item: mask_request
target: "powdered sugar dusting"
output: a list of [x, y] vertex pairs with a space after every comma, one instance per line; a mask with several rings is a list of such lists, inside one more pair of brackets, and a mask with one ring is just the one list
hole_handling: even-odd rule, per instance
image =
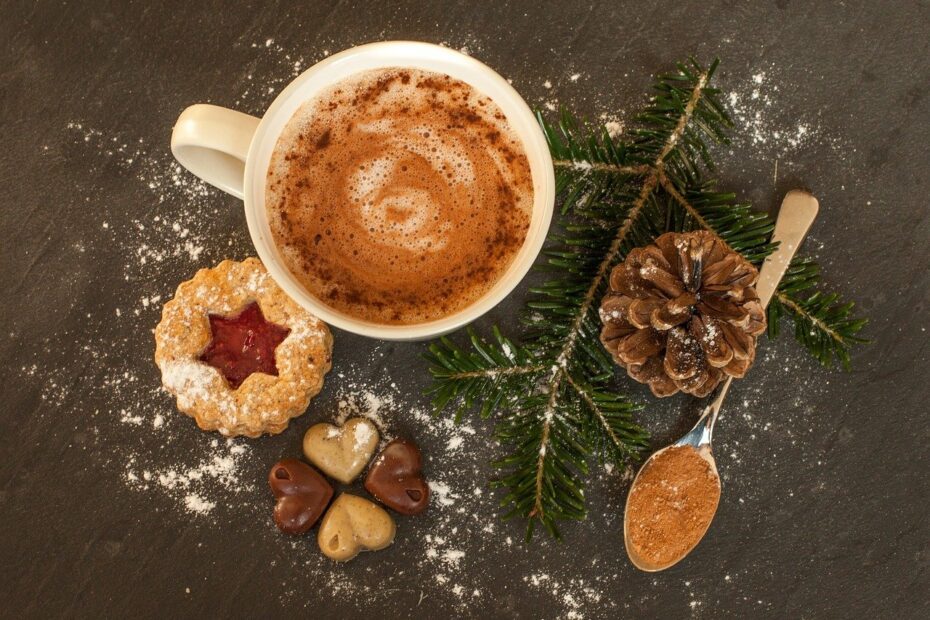
[[202, 515], [211, 512], [216, 505], [215, 503], [204, 499], [195, 493], [190, 493], [184, 497], [184, 504], [189, 512]]
[[195, 462], [161, 465], [156, 462], [151, 463], [139, 453], [132, 453], [127, 456], [123, 475], [127, 486], [138, 491], [155, 492], [170, 498], [180, 508], [194, 515], [205, 515], [213, 511], [221, 497], [227, 498], [231, 495], [241, 495], [253, 492], [254, 488], [249, 484], [244, 483], [241, 477], [244, 465], [250, 461], [248, 445], [238, 441], [212, 439], [208, 445], [208, 453]]
[[354, 427], [354, 439], [353, 450], [356, 452], [360, 452], [364, 450], [376, 432], [372, 426], [368, 424], [359, 424]]
[[[89, 309], [86, 331], [50, 334], [43, 346], [47, 353], [63, 341], [76, 342], [86, 369], [81, 381], [62, 380], [62, 369], [42, 357], [21, 365], [21, 377], [42, 387], [40, 416], [53, 413], [74, 426], [74, 445], [86, 452], [89, 466], [113, 485], [114, 502], [145, 505], [160, 513], [158, 517], [189, 523], [205, 547], [232, 539], [277, 552], [271, 571], [285, 567], [279, 589], [283, 603], [309, 609], [308, 583], [323, 594], [363, 609], [378, 608], [418, 583], [409, 612], [415, 616], [417, 600], [452, 614], [467, 615], [504, 590], [510, 602], [494, 599], [515, 616], [514, 604], [545, 608], [554, 617], [579, 618], [624, 615], [624, 607], [658, 594], [647, 588], [626, 596], [630, 568], [617, 556], [622, 524], [622, 490], [632, 471], [602, 467], [589, 490], [590, 521], [571, 527], [565, 538], [576, 541], [589, 535], [582, 547], [554, 544], [538, 532], [531, 547], [520, 545], [521, 525], [499, 520], [500, 492], [489, 490], [486, 481], [497, 473], [486, 464], [503, 451], [489, 439], [493, 422], [476, 419], [458, 427], [447, 417], [433, 417], [418, 385], [396, 384], [397, 364], [416, 359], [420, 348], [377, 349], [364, 366], [346, 368], [337, 333], [335, 369], [307, 414], [291, 422], [296, 430], [258, 440], [226, 440], [198, 430], [161, 389], [152, 355], [151, 331], [176, 285], [199, 268], [253, 253], [246, 232], [229, 209], [237, 203], [198, 180], [175, 164], [166, 145], [89, 126], [77, 119], [66, 128], [73, 136], [73, 155], [88, 160], [89, 174], [119, 179], [136, 194], [105, 211], [96, 187], [78, 188], [78, 204], [101, 215], [96, 238], [73, 243], [74, 256], [91, 261], [107, 250], [124, 256], [124, 269], [98, 308]], [[416, 517], [397, 517], [398, 537], [392, 548], [343, 566], [323, 561], [312, 537], [288, 538], [276, 532], [270, 518], [272, 501], [263, 478], [274, 459], [299, 455], [302, 431], [320, 421], [339, 423], [356, 414], [372, 420], [385, 438], [407, 436], [421, 444], [432, 495], [430, 509]], [[775, 346], [764, 343], [749, 384], [734, 386], [715, 445], [721, 477], [744, 522], [763, 520], [773, 501], [786, 505], [798, 500], [786, 494], [774, 497], [769, 479], [783, 474], [772, 463], [796, 456], [793, 444], [810, 444], [816, 429], [808, 398], [827, 389], [828, 382], [783, 339]], [[759, 153], [780, 153], [828, 140], [816, 118], [801, 114], [780, 127], [774, 116], [785, 81], [775, 68], [765, 67], [739, 78], [735, 108], [760, 130]], [[241, 82], [238, 107], [259, 114], [291, 77], [331, 51], [327, 48], [297, 56], [272, 38], [263, 36], [254, 40], [254, 73]], [[745, 572], [727, 569], [726, 581], [690, 583], [671, 573], [661, 576], [685, 592], [681, 615], [713, 609], [698, 596], [713, 586], [735, 592]], [[681, 402], [651, 403], [643, 417], [660, 441], [668, 439], [681, 413]], [[543, 89], [540, 77], [531, 82], [554, 111], [562, 100], [573, 107], [571, 70], [551, 76], [552, 89]], [[486, 564], [505, 558], [512, 575], [505, 588], [494, 582]], [[804, 451], [815, 476], [808, 482], [817, 489], [816, 470], [829, 464], [822, 450]], [[623, 117], [601, 117], [612, 137], [623, 131]], [[787, 382], [798, 387], [797, 394], [783, 395], [777, 388]], [[837, 442], [848, 441], [856, 429], [839, 428]], [[591, 563], [590, 578], [578, 577], [582, 561]], [[385, 577], [371, 568], [390, 565]], [[612, 544], [591, 545], [590, 535]], [[749, 474], [764, 470], [770, 473], [762, 479]], [[578, 560], [579, 547], [592, 557]], [[480, 54], [480, 45], [467, 44], [470, 50]], [[763, 441], [778, 432], [779, 442]], [[346, 45], [326, 44], [334, 51]]]
[[788, 75], [779, 67], [773, 64], [749, 74], [743, 73], [736, 77], [736, 83], [723, 85], [725, 92], [723, 102], [735, 124], [735, 129], [731, 133], [734, 144], [744, 147], [750, 145], [754, 154], [770, 160], [786, 159], [807, 149], [821, 149], [825, 147], [842, 159], [850, 148], [842, 136], [828, 134], [821, 124], [820, 115], [816, 110], [802, 110], [794, 112], [786, 110], [782, 102], [786, 91], [796, 87], [795, 82], [804, 79], [796, 75]]
[[817, 129], [816, 125], [811, 121], [800, 120], [795, 127], [783, 127], [773, 120], [773, 106], [777, 106], [780, 86], [764, 71], [752, 75], [746, 87], [729, 92], [726, 103], [741, 133], [745, 133], [755, 147], [767, 147], [781, 154], [786, 155], [805, 145], [814, 135]]

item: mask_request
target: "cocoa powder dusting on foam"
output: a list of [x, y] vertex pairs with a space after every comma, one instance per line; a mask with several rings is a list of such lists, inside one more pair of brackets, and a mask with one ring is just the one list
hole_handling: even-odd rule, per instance
[[442, 74], [408, 69], [385, 69], [358, 74], [301, 106], [278, 140], [268, 173], [266, 195], [273, 235], [290, 270], [310, 293], [342, 313], [378, 323], [409, 324], [434, 320], [459, 311], [487, 292], [506, 270], [524, 242], [530, 222], [533, 199], [532, 175], [523, 147], [497, 105], [465, 83]]
[[637, 555], [653, 565], [664, 566], [680, 558], [699, 542], [715, 513], [720, 497], [719, 479], [707, 461], [703, 459], [695, 449], [689, 446], [680, 446], [666, 449], [649, 462], [635, 482], [630, 492], [626, 516], [628, 541]]

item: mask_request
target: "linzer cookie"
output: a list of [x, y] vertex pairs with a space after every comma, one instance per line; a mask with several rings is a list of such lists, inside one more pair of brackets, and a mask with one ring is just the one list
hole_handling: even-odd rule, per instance
[[201, 269], [193, 278], [179, 286], [173, 300], [164, 305], [161, 321], [155, 331], [155, 360], [161, 371], [164, 388], [176, 396], [179, 410], [193, 417], [202, 430], [218, 430], [222, 435], [256, 437], [264, 433], [274, 434], [284, 431], [290, 419], [304, 413], [311, 399], [322, 389], [324, 376], [331, 367], [332, 337], [326, 325], [290, 299], [275, 283], [256, 257], [240, 262], [225, 260], [213, 269]]

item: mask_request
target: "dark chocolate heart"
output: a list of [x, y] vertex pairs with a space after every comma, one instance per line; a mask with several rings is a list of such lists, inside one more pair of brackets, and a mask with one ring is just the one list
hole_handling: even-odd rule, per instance
[[375, 498], [385, 505], [400, 513], [410, 515], [420, 513], [427, 507], [429, 500], [429, 488], [422, 475], [422, 465], [421, 454], [417, 446], [410, 440], [399, 438], [390, 442], [372, 464], [366, 477], [364, 486]]
[[332, 498], [333, 489], [323, 476], [309, 465], [297, 459], [283, 459], [274, 465], [269, 474], [269, 483], [277, 502], [274, 509], [274, 520], [280, 530], [289, 534], [302, 534], [311, 528], [320, 517]]

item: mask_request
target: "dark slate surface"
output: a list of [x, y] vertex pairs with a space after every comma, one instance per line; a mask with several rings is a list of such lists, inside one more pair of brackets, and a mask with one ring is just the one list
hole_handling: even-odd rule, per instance
[[[930, 237], [927, 169], [930, 6], [925, 2], [778, 2], [567, 2], [391, 4], [336, 2], [269, 3], [179, 2], [4, 2], [0, 11], [0, 125], [3, 129], [0, 342], [5, 375], [0, 422], [0, 577], [4, 616], [157, 617], [312, 615], [316, 617], [566, 617], [570, 612], [587, 617], [928, 617], [928, 581], [927, 343]], [[210, 441], [159, 392], [150, 334], [161, 306], [141, 299], [168, 295], [198, 268], [251, 253], [241, 208], [234, 200], [187, 181], [174, 188], [167, 141], [173, 120], [186, 105], [207, 100], [259, 115], [292, 74], [295, 57], [308, 62], [361, 42], [404, 37], [463, 47], [504, 74], [533, 105], [556, 100], [592, 117], [608, 111], [624, 117], [641, 102], [651, 74], [688, 55], [722, 56], [721, 85], [736, 89], [764, 143], [749, 128], [721, 153], [723, 183], [767, 210], [776, 207], [784, 191], [800, 184], [814, 189], [823, 207], [807, 249], [823, 261], [829, 285], [858, 300], [874, 320], [867, 333], [875, 343], [856, 352], [853, 373], [828, 372], [812, 364], [789, 338], [767, 347], [749, 378], [733, 390], [715, 447], [724, 477], [723, 503], [708, 538], [684, 564], [655, 577], [634, 571], [623, 554], [618, 527], [626, 486], [617, 472], [601, 472], [589, 492], [590, 519], [565, 528], [565, 542], [520, 545], [521, 524], [496, 522], [497, 494], [486, 490], [487, 463], [500, 449], [482, 440], [491, 425], [479, 421], [464, 453], [449, 453], [446, 436], [409, 416], [427, 382], [422, 344], [385, 345], [337, 332], [336, 369], [314, 409], [279, 436], [252, 442], [237, 474], [244, 489], [203, 491], [219, 505], [207, 515], [190, 515], [175, 493], [129, 484], [126, 472], [188, 467], [210, 451]], [[482, 492], [433, 509], [423, 519], [402, 519], [395, 547], [335, 569], [316, 553], [312, 537], [293, 544], [273, 531], [263, 476], [274, 459], [298, 453], [301, 433], [312, 421], [328, 418], [357, 381], [398, 386], [391, 428], [421, 440], [434, 478]], [[697, 405], [684, 398], [659, 403], [623, 382], [650, 406], [642, 418], [660, 444], [692, 421]], [[465, 552], [457, 564], [426, 557], [430, 532], [443, 532], [445, 548]], [[152, 223], [156, 213], [189, 227], [202, 252], [184, 250], [180, 233]], [[524, 288], [479, 323], [510, 325]], [[752, 99], [752, 76], [764, 73], [760, 99]], [[810, 130], [795, 147], [788, 140], [800, 124]]]

